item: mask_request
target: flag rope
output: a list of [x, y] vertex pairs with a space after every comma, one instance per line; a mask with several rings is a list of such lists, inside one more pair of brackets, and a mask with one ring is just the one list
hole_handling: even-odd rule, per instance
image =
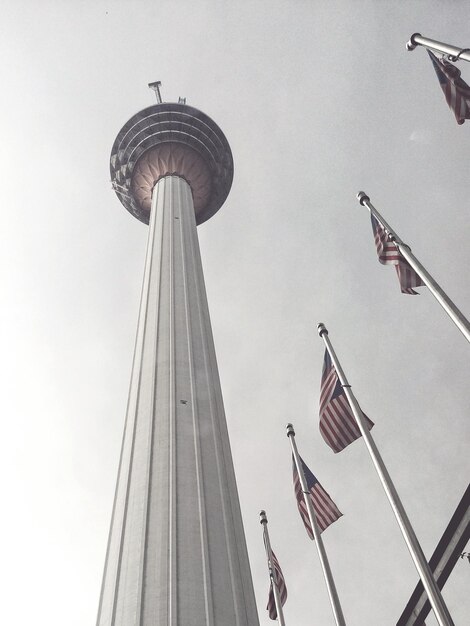
[[456, 56], [450, 55], [448, 55], [449, 60], [453, 62], [456, 62], [460, 60], [462, 54], [465, 53], [470, 53], [470, 48], [463, 48]]

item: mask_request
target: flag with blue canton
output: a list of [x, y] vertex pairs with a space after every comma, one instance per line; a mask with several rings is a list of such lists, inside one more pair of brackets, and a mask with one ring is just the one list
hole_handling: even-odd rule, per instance
[[388, 234], [384, 228], [378, 221], [372, 213], [371, 220], [373, 233], [379, 261], [382, 265], [394, 265], [398, 276], [401, 292], [410, 295], [420, 295], [413, 288], [425, 285], [420, 277], [411, 267], [401, 254], [394, 242], [389, 240]]
[[[325, 350], [320, 393], [320, 431], [325, 441], [335, 453], [339, 452], [361, 436], [357, 423], [328, 351]], [[369, 431], [373, 427], [374, 423], [363, 413]]]
[[275, 620], [278, 618], [273, 587], [275, 583], [278, 590], [281, 606], [284, 606], [287, 599], [287, 590], [283, 574], [276, 556], [271, 549], [271, 562], [270, 566], [272, 575], [268, 599], [267, 609], [271, 620]]
[[314, 540], [314, 535], [306, 503], [304, 498], [309, 497], [313, 506], [315, 517], [320, 534], [330, 525], [343, 515], [308, 467], [299, 456], [302, 465], [302, 469], [306, 480], [308, 493], [306, 495], [303, 491], [294, 458], [293, 459], [293, 477], [295, 493], [299, 512], [310, 539]]
[[429, 50], [427, 50], [431, 60], [442, 90], [445, 96], [447, 104], [453, 112], [459, 125], [463, 124], [466, 119], [470, 119], [470, 88], [467, 84], [461, 77], [461, 72], [456, 66], [443, 58], [439, 59]]

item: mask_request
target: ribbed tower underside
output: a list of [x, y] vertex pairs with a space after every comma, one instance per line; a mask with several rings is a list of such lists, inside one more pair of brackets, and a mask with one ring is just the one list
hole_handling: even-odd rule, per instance
[[126, 423], [97, 626], [256, 626], [258, 622], [221, 393], [201, 264], [191, 189], [185, 180], [176, 176], [167, 176], [157, 183], [153, 194], [142, 296]]

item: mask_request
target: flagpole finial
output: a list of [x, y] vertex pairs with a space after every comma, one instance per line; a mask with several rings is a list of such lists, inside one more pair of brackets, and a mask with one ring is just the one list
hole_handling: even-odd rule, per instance
[[286, 427], [287, 431], [287, 437], [295, 436], [295, 431], [293, 426], [290, 422]]
[[364, 205], [365, 201], [370, 202], [370, 198], [369, 197], [365, 192], [361, 191], [359, 191], [356, 196], [356, 197], [361, 205]]
[[414, 33], [410, 38], [406, 45], [406, 49], [409, 51], [413, 51], [417, 46], [419, 44], [415, 43], [415, 37], [417, 36], [421, 37], [422, 35], [419, 33]]
[[259, 515], [260, 517], [260, 524], [264, 525], [267, 524], [267, 519], [266, 512], [263, 510], [261, 510]]
[[323, 323], [319, 323], [317, 327], [318, 329], [319, 336], [322, 337], [324, 333], [325, 334], [328, 335], [328, 332], [325, 325]]

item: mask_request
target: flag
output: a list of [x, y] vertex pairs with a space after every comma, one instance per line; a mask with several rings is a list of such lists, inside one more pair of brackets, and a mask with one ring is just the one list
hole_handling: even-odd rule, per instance
[[314, 539], [312, 527], [304, 497], [309, 497], [313, 505], [315, 516], [320, 533], [343, 515], [304, 462], [300, 459], [307, 485], [308, 494], [303, 493], [297, 468], [293, 458], [293, 477], [295, 493], [299, 512], [308, 534], [311, 539]]
[[443, 58], [439, 59], [429, 50], [427, 50], [436, 73], [442, 90], [445, 96], [448, 105], [455, 115], [458, 124], [463, 124], [466, 119], [470, 119], [470, 88], [461, 77], [461, 72], [456, 66]]
[[[325, 349], [325, 354], [321, 381], [320, 402], [320, 431], [325, 441], [335, 453], [339, 452], [362, 435], [360, 431], [328, 351]], [[373, 427], [374, 423], [363, 413], [369, 431]]]
[[373, 231], [379, 262], [385, 265], [394, 265], [396, 269], [402, 293], [413, 295], [419, 295], [413, 288], [425, 285], [419, 276], [411, 267], [401, 254], [394, 242], [389, 240], [388, 235], [384, 228], [378, 221], [372, 213], [371, 215], [372, 229]]
[[[287, 599], [287, 590], [283, 574], [278, 561], [273, 551], [271, 549], [271, 565], [274, 571], [272, 576], [275, 577], [278, 591], [281, 603], [283, 607]], [[274, 582], [272, 577], [269, 593], [267, 608], [270, 619], [275, 620], [277, 619], [277, 614], [273, 586]]]

